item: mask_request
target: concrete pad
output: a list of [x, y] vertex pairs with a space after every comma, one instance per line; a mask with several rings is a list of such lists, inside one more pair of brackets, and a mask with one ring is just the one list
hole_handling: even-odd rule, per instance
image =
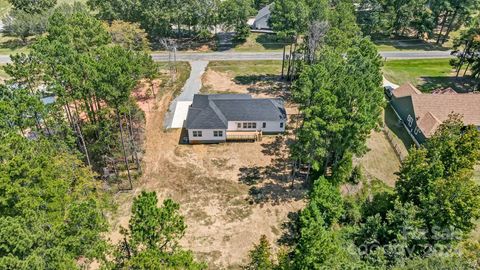
[[192, 104], [194, 95], [199, 93], [201, 89], [202, 85], [201, 79], [203, 75], [208, 64], [208, 61], [190, 61], [191, 69], [190, 77], [187, 80], [179, 96], [176, 97], [172, 102], [169, 107], [169, 109], [165, 115], [164, 128], [168, 129], [173, 128], [182, 128], [187, 116], [188, 111], [188, 107]]
[[185, 121], [187, 117], [188, 111], [189, 108], [192, 103], [192, 101], [177, 101], [176, 103], [175, 110], [173, 114], [173, 117], [171, 125], [169, 128], [183, 128], [184, 126]]
[[384, 87], [389, 86], [393, 88], [394, 89], [398, 88], [399, 87], [398, 85], [393, 83], [389, 81], [384, 77], [383, 78], [383, 85]]

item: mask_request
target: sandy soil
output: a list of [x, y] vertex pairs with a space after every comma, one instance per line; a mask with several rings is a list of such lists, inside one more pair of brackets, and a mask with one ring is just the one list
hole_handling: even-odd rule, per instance
[[205, 73], [202, 80], [203, 85], [208, 89], [214, 90], [216, 92], [229, 92], [248, 93], [248, 85], [239, 85], [234, 82], [226, 73], [219, 72], [209, 69]]
[[[216, 145], [180, 145], [181, 130], [166, 131], [162, 129], [164, 116], [172, 97], [164, 93], [153, 106], [147, 105], [140, 106], [146, 110], [146, 140], [144, 160], [144, 174], [137, 184], [133, 192], [116, 195], [119, 208], [112, 220], [113, 229], [109, 239], [117, 243], [121, 238], [119, 231], [120, 226], [127, 227], [133, 198], [143, 190], [156, 191], [161, 201], [166, 198], [171, 198], [179, 202], [188, 226], [186, 234], [181, 243], [183, 247], [193, 250], [197, 257], [206, 261], [211, 269], [238, 269], [246, 262], [248, 252], [259, 239], [262, 234], [266, 235], [274, 245], [283, 233], [282, 224], [288, 220], [287, 214], [301, 209], [304, 205], [305, 190], [300, 182], [294, 182], [292, 188], [288, 176], [288, 150], [285, 143], [289, 141], [285, 136], [275, 137], [264, 137], [262, 141], [254, 143], [232, 143]], [[240, 86], [226, 83], [232, 79], [216, 74], [207, 73], [206, 80], [210, 83], [215, 83], [217, 89], [228, 89], [228, 91], [251, 92], [255, 86]], [[268, 95], [262, 89], [257, 95]], [[293, 106], [289, 111], [297, 111]], [[224, 88], [217, 87], [223, 83]]]

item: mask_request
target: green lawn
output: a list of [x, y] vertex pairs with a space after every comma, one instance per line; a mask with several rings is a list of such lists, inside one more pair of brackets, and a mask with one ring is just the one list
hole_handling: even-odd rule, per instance
[[390, 39], [383, 39], [379, 40], [373, 40], [379, 51], [418, 51], [441, 50], [446, 50], [449, 48], [445, 46], [438, 46], [433, 43], [418, 39], [404, 39], [400, 40]]
[[438, 88], [442, 88], [451, 87], [460, 92], [470, 91], [472, 81], [468, 78], [456, 78], [453, 70], [449, 63], [449, 59], [417, 59], [413, 60], [390, 60], [384, 63], [383, 72], [386, 78], [390, 81], [399, 85], [410, 82], [418, 87], [421, 91], [428, 92]]
[[6, 80], [10, 78], [8, 74], [5, 71], [3, 67], [4, 67], [4, 65], [0, 65], [0, 80]]
[[273, 51], [282, 51], [286, 43], [282, 40], [278, 39], [276, 35], [272, 34], [256, 33], [251, 33], [245, 42], [234, 45], [233, 51], [244, 52], [252, 52]]

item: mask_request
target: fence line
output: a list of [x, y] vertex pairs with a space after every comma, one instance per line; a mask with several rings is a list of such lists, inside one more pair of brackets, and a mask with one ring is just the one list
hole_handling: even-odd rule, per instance
[[393, 147], [395, 153], [401, 162], [405, 159], [406, 156], [401, 149], [394, 139], [394, 136], [388, 128], [387, 129], [385, 125], [383, 125], [382, 129], [392, 147]]

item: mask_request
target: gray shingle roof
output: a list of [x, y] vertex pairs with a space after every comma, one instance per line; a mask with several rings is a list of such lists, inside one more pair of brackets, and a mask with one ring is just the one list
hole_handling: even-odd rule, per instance
[[286, 119], [286, 112], [283, 104], [283, 100], [279, 99], [254, 99], [249, 95], [195, 95], [193, 102], [188, 112], [186, 124], [186, 129], [226, 129], [228, 125], [228, 121], [278, 121]]

